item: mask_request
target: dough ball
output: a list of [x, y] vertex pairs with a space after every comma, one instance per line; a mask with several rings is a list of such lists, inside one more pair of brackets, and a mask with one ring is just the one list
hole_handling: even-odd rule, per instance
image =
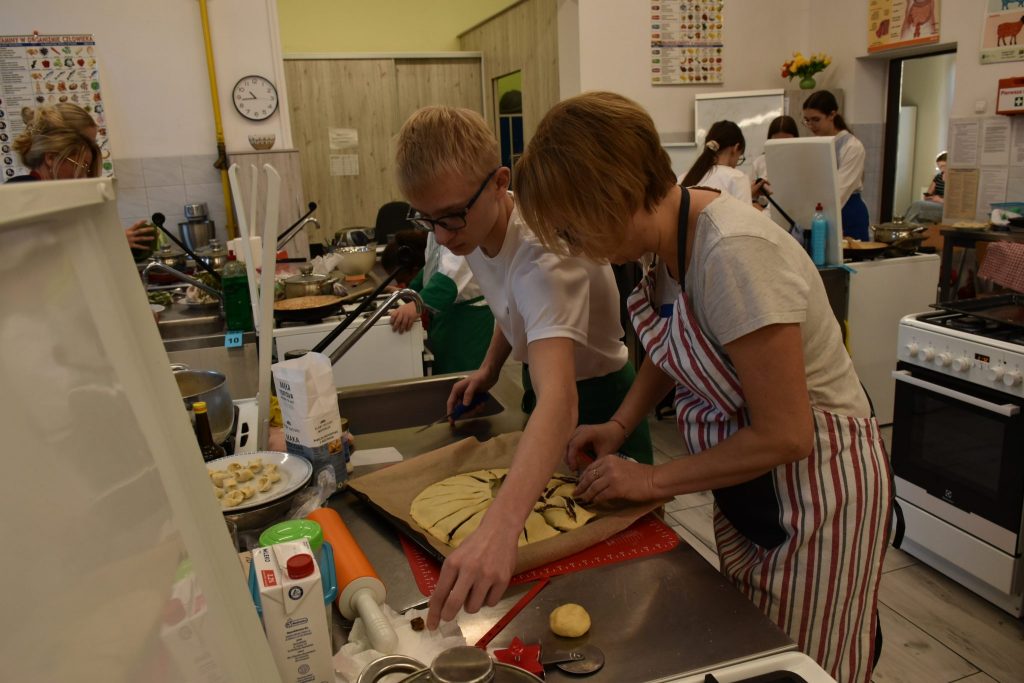
[[571, 638], [580, 637], [589, 631], [591, 624], [590, 616], [582, 606], [572, 603], [568, 603], [558, 607], [550, 613], [549, 622], [551, 631], [559, 636]]

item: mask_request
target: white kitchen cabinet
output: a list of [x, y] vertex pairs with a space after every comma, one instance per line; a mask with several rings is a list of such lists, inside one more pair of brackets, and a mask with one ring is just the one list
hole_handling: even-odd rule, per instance
[[894, 394], [894, 381], [891, 375], [896, 366], [898, 322], [903, 316], [927, 310], [936, 300], [940, 256], [931, 253], [906, 257], [876, 260], [850, 264], [853, 271], [850, 275], [848, 322], [848, 345], [857, 373], [872, 400], [879, 424], [892, 423]]

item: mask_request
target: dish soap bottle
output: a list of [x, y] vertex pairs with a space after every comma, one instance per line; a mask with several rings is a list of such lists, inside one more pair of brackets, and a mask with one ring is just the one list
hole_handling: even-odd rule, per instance
[[227, 330], [234, 332], [246, 332], [254, 329], [254, 323], [246, 268], [244, 263], [237, 260], [234, 254], [229, 254], [227, 263], [224, 267], [221, 282]]
[[828, 223], [823, 211], [823, 207], [820, 202], [816, 205], [811, 224], [811, 255], [813, 263], [817, 266], [824, 266], [826, 261], [826, 243], [828, 231]]
[[207, 462], [226, 456], [225, 449], [214, 441], [208, 415], [206, 402], [197, 401], [192, 406], [195, 417], [195, 424], [197, 439], [204, 461]]

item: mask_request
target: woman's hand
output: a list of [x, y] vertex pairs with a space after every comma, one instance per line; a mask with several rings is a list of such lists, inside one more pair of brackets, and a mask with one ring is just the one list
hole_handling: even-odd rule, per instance
[[416, 320], [420, 319], [420, 315], [416, 310], [415, 302], [407, 302], [390, 311], [391, 324], [392, 330], [398, 333], [404, 333], [409, 331], [413, 326]]
[[140, 220], [129, 227], [125, 229], [125, 235], [130, 247], [138, 249], [144, 249], [150, 247], [155, 238], [155, 228], [145, 220]]
[[598, 504], [616, 501], [624, 501], [637, 503], [657, 500], [654, 483], [654, 474], [655, 466], [642, 464], [616, 455], [608, 454], [600, 457], [585, 469], [573, 494], [573, 498], [578, 499], [587, 504]]
[[[482, 367], [454, 385], [448, 399], [446, 407], [449, 415], [453, 413], [456, 406], [460, 403], [468, 405], [473, 401], [474, 396], [478, 393], [487, 391], [497, 383], [497, 375]], [[476, 410], [479, 410], [479, 406], [471, 411], [464, 413], [463, 417], [472, 416]]]
[[609, 421], [601, 424], [591, 425], [579, 425], [572, 436], [567, 447], [566, 462], [569, 468], [574, 471], [579, 471], [596, 456], [616, 453], [627, 437], [624, 429], [618, 422]]

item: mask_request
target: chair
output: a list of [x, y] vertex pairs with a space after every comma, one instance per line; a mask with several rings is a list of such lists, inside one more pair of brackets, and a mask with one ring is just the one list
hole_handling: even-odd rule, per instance
[[415, 226], [406, 219], [410, 206], [406, 202], [394, 201], [382, 205], [378, 210], [375, 223], [375, 239], [378, 245], [383, 245], [387, 244], [389, 236], [403, 230], [416, 230]]

